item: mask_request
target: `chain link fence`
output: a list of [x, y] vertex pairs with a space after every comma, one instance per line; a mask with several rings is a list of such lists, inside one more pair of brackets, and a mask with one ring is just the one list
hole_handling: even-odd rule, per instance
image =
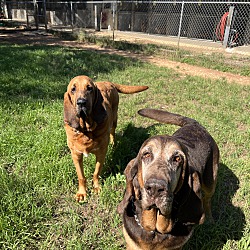
[[6, 18], [27, 20], [28, 25], [34, 20], [37, 27], [43, 25], [53, 28], [63, 27], [76, 28], [89, 28], [97, 30], [129, 31], [173, 37], [178, 37], [178, 44], [182, 38], [195, 39], [202, 39], [221, 43], [225, 47], [241, 46], [250, 44], [250, 2], [248, 1], [179, 1], [110, 1], [54, 1], [50, 0], [36, 1], [12, 1], [2, 0], [2, 13]]

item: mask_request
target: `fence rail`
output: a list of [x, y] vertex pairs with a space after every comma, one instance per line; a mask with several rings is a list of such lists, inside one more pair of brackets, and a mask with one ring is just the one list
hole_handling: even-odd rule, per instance
[[37, 27], [43, 25], [51, 27], [57, 27], [62, 26], [74, 28], [113, 29], [112, 30], [139, 32], [149, 34], [157, 34], [165, 36], [178, 37], [178, 44], [181, 38], [198, 39], [202, 39], [217, 42], [221, 42], [222, 46], [227, 47], [238, 46], [250, 44], [250, 2], [246, 1], [177, 1], [111, 1], [58, 1], [35, 0], [31, 1], [9, 1], [3, 2], [1, 7], [4, 17], [10, 19], [26, 20], [28, 25], [34, 21]]

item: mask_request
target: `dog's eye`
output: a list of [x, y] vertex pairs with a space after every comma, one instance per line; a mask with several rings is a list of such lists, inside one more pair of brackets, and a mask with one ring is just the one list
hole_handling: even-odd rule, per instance
[[180, 157], [181, 156], [174, 156], [173, 160], [176, 162], [179, 162], [181, 160]]
[[144, 152], [142, 156], [143, 159], [147, 159], [151, 157], [151, 153], [149, 152]]
[[71, 92], [73, 95], [76, 91], [76, 87], [74, 85], [71, 90]]
[[87, 86], [87, 91], [91, 92], [93, 89], [93, 87], [91, 86]]
[[176, 164], [180, 164], [182, 161], [182, 157], [179, 155], [174, 155], [172, 159], [174, 163], [175, 162]]

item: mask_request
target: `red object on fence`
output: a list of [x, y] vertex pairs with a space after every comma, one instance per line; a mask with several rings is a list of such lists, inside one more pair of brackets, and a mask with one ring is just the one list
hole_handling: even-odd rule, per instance
[[216, 34], [217, 38], [221, 41], [223, 41], [224, 37], [225, 29], [227, 20], [229, 13], [230, 12], [226, 12], [221, 18], [220, 21], [217, 26], [216, 30]]

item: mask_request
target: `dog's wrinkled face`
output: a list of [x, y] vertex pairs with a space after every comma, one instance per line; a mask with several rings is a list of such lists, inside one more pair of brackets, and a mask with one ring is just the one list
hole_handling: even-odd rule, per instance
[[139, 186], [137, 191], [135, 187], [135, 193], [140, 193], [142, 210], [141, 225], [142, 223], [143, 228], [149, 231], [156, 230], [161, 233], [167, 233], [171, 231], [174, 224], [171, 217], [174, 195], [181, 187], [184, 179], [186, 164], [186, 157], [180, 144], [170, 136], [155, 136], [145, 141], [140, 150], [137, 156], [137, 164], [138, 169], [137, 176]]
[[77, 115], [80, 117], [85, 118], [83, 117], [88, 117], [89, 115], [92, 111], [92, 107], [94, 102], [95, 96], [95, 86], [93, 82], [89, 77], [85, 76], [77, 76], [71, 80], [68, 86], [67, 91], [68, 94], [73, 106], [74, 106]]
[[140, 185], [142, 197], [142, 208], [147, 210], [153, 207], [155, 207], [159, 209], [162, 215], [167, 215], [171, 213], [171, 211], [174, 193], [176, 191], [179, 180], [183, 171], [184, 164], [186, 160], [185, 155], [179, 143], [169, 137], [163, 136], [165, 137], [158, 136], [149, 139], [144, 143], [139, 152], [138, 157], [139, 164], [138, 175], [138, 180]]

